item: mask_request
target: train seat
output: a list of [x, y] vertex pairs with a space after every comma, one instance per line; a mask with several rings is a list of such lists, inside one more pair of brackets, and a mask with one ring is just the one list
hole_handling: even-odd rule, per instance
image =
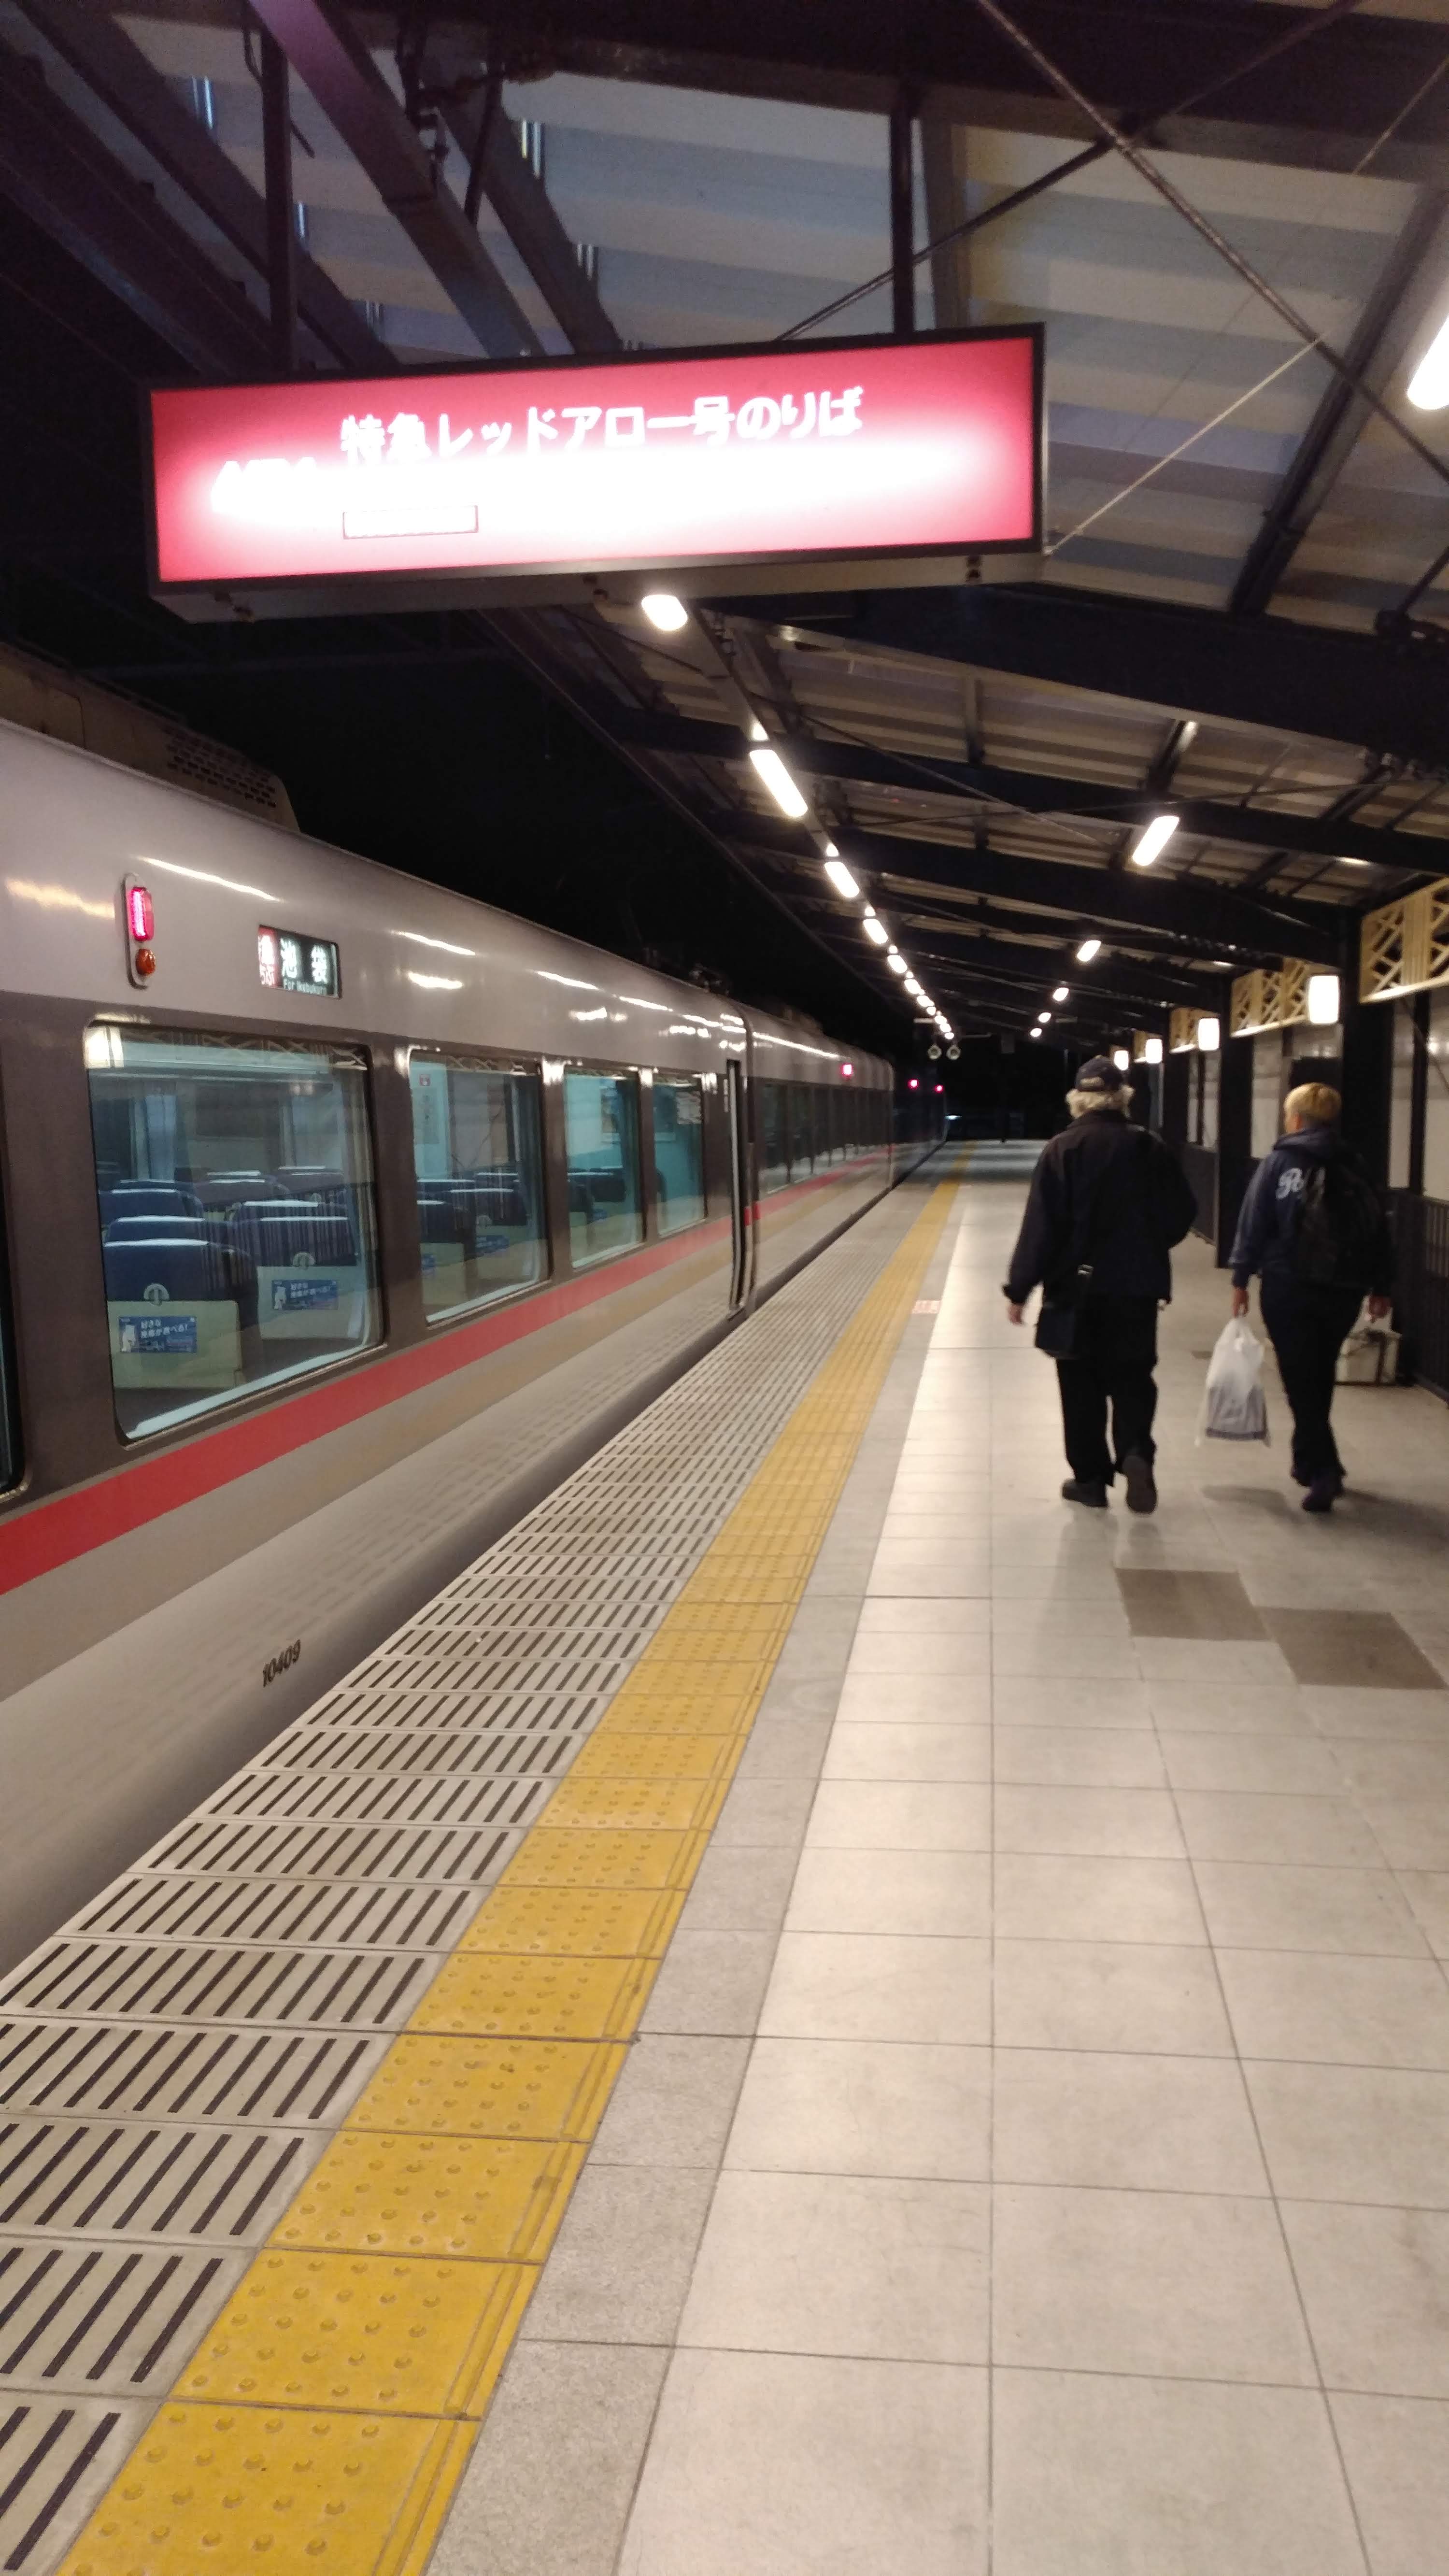
[[165, 1216], [200, 1216], [203, 1212], [202, 1202], [193, 1191], [174, 1183], [122, 1180], [99, 1193], [103, 1222], [108, 1223], [115, 1217], [131, 1214]]
[[125, 1242], [152, 1241], [162, 1234], [167, 1240], [207, 1242], [214, 1239], [214, 1229], [205, 1218], [168, 1213], [161, 1220], [154, 1214], [130, 1213], [113, 1216], [104, 1228], [104, 1242], [108, 1245]]
[[352, 1228], [346, 1217], [319, 1210], [312, 1202], [284, 1201], [245, 1202], [233, 1212], [230, 1229], [233, 1242], [256, 1263], [260, 1328], [266, 1340], [361, 1342], [369, 1331], [367, 1274], [360, 1262]]
[[232, 1388], [244, 1381], [242, 1334], [256, 1322], [255, 1275], [223, 1245], [191, 1236], [170, 1236], [158, 1227], [149, 1240], [127, 1239], [102, 1245], [113, 1380], [116, 1390]]

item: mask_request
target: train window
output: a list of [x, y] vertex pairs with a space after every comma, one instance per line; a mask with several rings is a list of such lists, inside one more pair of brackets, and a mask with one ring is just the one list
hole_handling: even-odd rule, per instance
[[644, 1230], [639, 1178], [639, 1132], [638, 1077], [567, 1070], [564, 1079], [568, 1198], [572, 1257], [576, 1266], [640, 1241]]
[[811, 1087], [793, 1082], [788, 1089], [790, 1126], [790, 1176], [795, 1180], [809, 1176], [813, 1168], [813, 1125], [812, 1106], [814, 1094]]
[[544, 1214], [538, 1083], [533, 1073], [487, 1067], [472, 1060], [414, 1050], [409, 1064], [424, 1300], [429, 1321], [455, 1315], [542, 1279], [549, 1266]]
[[354, 1049], [100, 1025], [86, 1033], [113, 1384], [119, 1427], [131, 1438], [194, 1418], [261, 1386], [280, 1385], [381, 1340], [365, 1060]]
[[787, 1136], [786, 1085], [763, 1079], [759, 1084], [760, 1106], [759, 1129], [759, 1183], [762, 1196], [787, 1187], [790, 1178]]
[[703, 1086], [699, 1080], [656, 1075], [652, 1087], [658, 1228], [662, 1236], [672, 1234], [701, 1222], [706, 1214], [703, 1154]]

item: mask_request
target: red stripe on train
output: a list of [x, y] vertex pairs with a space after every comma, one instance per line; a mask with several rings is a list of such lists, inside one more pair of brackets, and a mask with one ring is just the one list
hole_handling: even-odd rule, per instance
[[700, 1250], [730, 1231], [727, 1218], [608, 1263], [605, 1269], [541, 1289], [513, 1304], [309, 1389], [275, 1406], [129, 1464], [101, 1480], [22, 1510], [4, 1525], [0, 1593], [8, 1591], [213, 1491], [408, 1394], [412, 1394]]

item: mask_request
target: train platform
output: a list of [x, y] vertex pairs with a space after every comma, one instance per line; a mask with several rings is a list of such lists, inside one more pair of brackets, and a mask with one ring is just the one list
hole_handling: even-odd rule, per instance
[[861, 1220], [0, 1986], [0, 2569], [56, 2576], [808, 2576], [1437, 2576], [1449, 2494], [1449, 1419], [1415, 1390], [1343, 1390], [1348, 1499], [1329, 1519], [1302, 1516], [1281, 1437], [1267, 1451], [1194, 1444], [1203, 1373], [1229, 1294], [1204, 1245], [1185, 1246], [1164, 1328], [1157, 1516], [1065, 1506], [1054, 1378], [999, 1293], [1032, 1149], [945, 1152]]

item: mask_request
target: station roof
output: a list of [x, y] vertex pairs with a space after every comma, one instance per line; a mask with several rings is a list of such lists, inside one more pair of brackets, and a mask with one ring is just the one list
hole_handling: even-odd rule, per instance
[[[291, 56], [302, 362], [346, 371], [527, 352], [703, 345], [892, 327], [889, 115], [914, 114], [914, 243], [976, 223], [916, 265], [916, 327], [1045, 321], [1049, 439], [1048, 545], [1033, 581], [715, 600], [679, 636], [654, 635], [622, 582], [563, 607], [489, 612], [489, 629], [725, 852], [883, 993], [892, 981], [820, 874], [818, 839], [781, 817], [750, 767], [739, 692], [766, 715], [814, 807], [933, 993], [961, 1024], [1024, 1026], [1085, 927], [1103, 936], [1102, 958], [1072, 981], [1083, 1034], [1217, 995], [1222, 974], [1286, 952], [1333, 964], [1347, 915], [1444, 868], [1449, 822], [1449, 572], [1424, 581], [1449, 538], [1449, 419], [1407, 405], [1406, 377], [1449, 311], [1449, 1], [1011, 0], [1010, 12], [913, 0], [737, 0], [727, 16], [694, 0], [458, 0], [397, 15], [336, 0], [257, 0], [256, 16]], [[259, 35], [236, 0], [155, 0], [114, 10], [77, 0], [0, 0], [0, 44], [32, 70], [0, 62], [0, 187], [149, 321], [188, 369], [214, 378], [268, 371]], [[1150, 876], [1129, 864], [1135, 828], [1169, 803], [1181, 826]], [[1093, 121], [1101, 105], [1200, 221], [1165, 199]]]

